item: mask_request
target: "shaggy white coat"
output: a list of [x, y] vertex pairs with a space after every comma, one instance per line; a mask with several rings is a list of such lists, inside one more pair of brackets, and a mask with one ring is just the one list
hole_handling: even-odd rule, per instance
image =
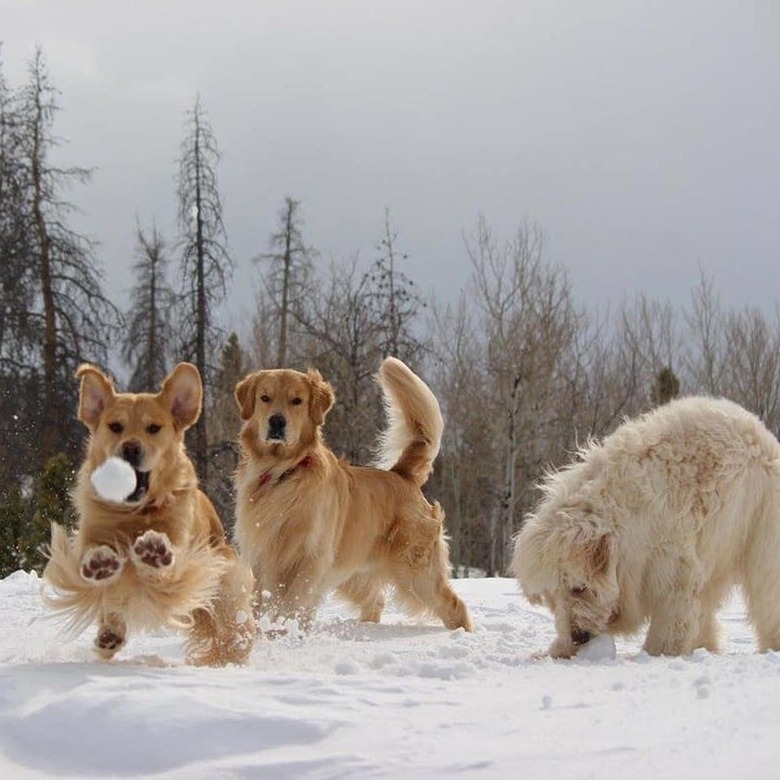
[[700, 647], [718, 652], [721, 638], [715, 615], [734, 584], [742, 587], [761, 651], [780, 649], [780, 444], [757, 417], [731, 401], [700, 397], [679, 399], [620, 426], [613, 434], [581, 451], [576, 462], [549, 476], [542, 486], [544, 497], [516, 536], [512, 569], [529, 601], [546, 605], [554, 613], [557, 635], [549, 650], [554, 657], [570, 657], [589, 637], [600, 634], [635, 634], [649, 621], [644, 648], [649, 654], [685, 655]]

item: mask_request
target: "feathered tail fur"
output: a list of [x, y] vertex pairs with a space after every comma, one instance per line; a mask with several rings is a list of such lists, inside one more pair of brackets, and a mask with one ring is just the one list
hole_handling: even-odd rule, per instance
[[382, 389], [388, 422], [387, 428], [380, 436], [378, 446], [377, 467], [393, 471], [410, 480], [419, 487], [425, 484], [432, 470], [432, 465], [439, 451], [444, 425], [438, 401], [428, 386], [401, 361], [389, 356], [382, 362], [378, 374], [378, 381]]

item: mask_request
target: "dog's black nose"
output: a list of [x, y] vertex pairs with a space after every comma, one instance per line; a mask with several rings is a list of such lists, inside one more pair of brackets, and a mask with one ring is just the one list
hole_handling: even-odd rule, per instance
[[286, 418], [280, 414], [273, 414], [268, 421], [268, 439], [285, 439]]
[[143, 452], [141, 444], [139, 442], [130, 440], [122, 444], [122, 458], [135, 468], [139, 467], [141, 462]]

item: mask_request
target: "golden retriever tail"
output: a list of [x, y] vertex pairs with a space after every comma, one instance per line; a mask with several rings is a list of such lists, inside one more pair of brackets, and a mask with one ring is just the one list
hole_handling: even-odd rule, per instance
[[438, 401], [427, 385], [402, 362], [396, 358], [388, 357], [382, 362], [378, 374], [378, 380], [383, 392], [388, 425], [380, 437], [376, 467], [393, 471], [410, 480], [419, 487], [425, 484], [432, 470], [432, 465], [439, 451], [444, 425]]

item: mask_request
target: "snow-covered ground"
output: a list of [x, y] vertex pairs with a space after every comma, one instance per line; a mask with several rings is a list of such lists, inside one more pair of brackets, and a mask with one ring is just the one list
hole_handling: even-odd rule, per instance
[[701, 652], [685, 658], [651, 658], [639, 652], [639, 642], [618, 640], [616, 660], [534, 660], [531, 654], [548, 646], [553, 623], [546, 611], [528, 606], [510, 579], [457, 580], [455, 585], [475, 613], [476, 633], [450, 632], [437, 625], [414, 623], [390, 608], [379, 626], [365, 626], [350, 618], [343, 605], [329, 602], [310, 636], [258, 642], [248, 668], [196, 669], [183, 665], [180, 636], [165, 634], [133, 638], [114, 663], [97, 663], [90, 651], [92, 633], [66, 643], [41, 605], [37, 576], [20, 572], [0, 581], [0, 779], [51, 778], [142, 777], [220, 780], [224, 778], [546, 778], [725, 780], [780, 777], [780, 653], [757, 654], [741, 601], [736, 597], [722, 614], [729, 638], [723, 657]]

